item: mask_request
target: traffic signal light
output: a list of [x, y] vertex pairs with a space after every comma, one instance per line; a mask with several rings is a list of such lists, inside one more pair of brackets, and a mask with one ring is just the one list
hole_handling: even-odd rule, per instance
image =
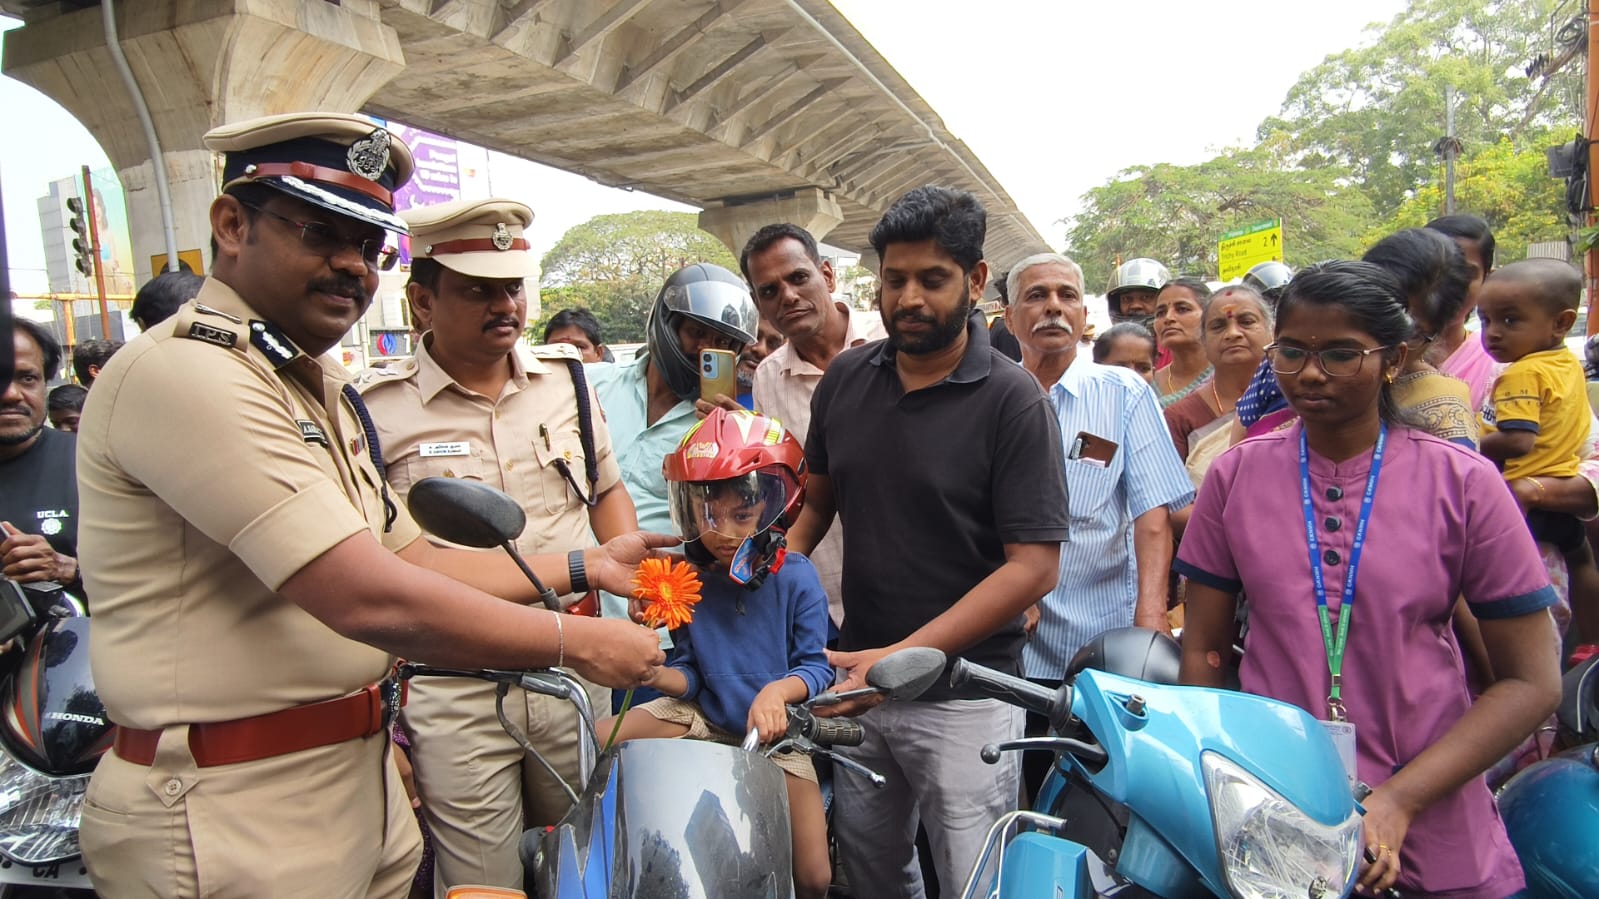
[[75, 257], [74, 267], [87, 278], [94, 275], [92, 242], [88, 230], [83, 199], [74, 196], [66, 199], [66, 205], [71, 217], [67, 225], [75, 234], [71, 242]]

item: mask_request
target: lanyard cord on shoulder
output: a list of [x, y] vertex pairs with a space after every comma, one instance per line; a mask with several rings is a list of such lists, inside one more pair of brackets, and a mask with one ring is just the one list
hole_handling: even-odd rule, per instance
[[586, 491], [577, 483], [565, 458], [556, 458], [553, 463], [585, 506], [592, 508], [598, 501], [596, 490], [599, 474], [593, 434], [592, 412], [583, 361], [575, 359], [566, 359], [575, 391], [581, 444], [585, 459], [585, 474], [588, 486]]
[[368, 410], [354, 386], [346, 383], [341, 392], [350, 405], [361, 425], [367, 442], [370, 458], [377, 473], [381, 495], [385, 510], [384, 533], [390, 533], [397, 518], [398, 511], [387, 490], [386, 469], [382, 456], [377, 432]]

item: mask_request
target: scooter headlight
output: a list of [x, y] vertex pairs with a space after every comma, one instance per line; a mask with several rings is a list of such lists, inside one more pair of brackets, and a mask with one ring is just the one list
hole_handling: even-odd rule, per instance
[[39, 774], [0, 752], [0, 853], [19, 863], [31, 865], [47, 864], [80, 855], [78, 834], [82, 805], [90, 774], [56, 779]]
[[1204, 752], [1201, 758], [1223, 872], [1232, 894], [1240, 899], [1333, 899], [1347, 895], [1354, 885], [1362, 843], [1362, 821], [1355, 810], [1339, 825], [1327, 826], [1312, 820], [1297, 807], [1231, 761], [1213, 752]]

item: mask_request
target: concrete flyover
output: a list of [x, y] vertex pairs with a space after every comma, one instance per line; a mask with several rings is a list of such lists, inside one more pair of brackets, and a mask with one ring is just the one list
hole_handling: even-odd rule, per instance
[[[703, 207], [700, 225], [737, 250], [759, 224], [794, 220], [841, 247], [864, 251], [869, 230], [892, 200], [915, 185], [937, 183], [972, 190], [989, 210], [988, 256], [997, 269], [1047, 246], [982, 162], [946, 129], [936, 113], [827, 0], [120, 0], [116, 7], [121, 42], [162, 138], [170, 179], [178, 185], [196, 180], [198, 133], [217, 121], [312, 107], [367, 111], [591, 177]], [[0, 8], [24, 18], [25, 26], [6, 34], [5, 72], [56, 98], [94, 132], [128, 185], [132, 208], [150, 180], [149, 153], [106, 50], [96, 0], [0, 0]], [[131, 208], [138, 259], [161, 251], [154, 223]], [[194, 214], [196, 197], [178, 206]]]

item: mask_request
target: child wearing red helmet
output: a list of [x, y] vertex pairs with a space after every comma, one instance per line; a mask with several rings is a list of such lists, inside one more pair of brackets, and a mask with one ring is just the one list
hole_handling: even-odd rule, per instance
[[[802, 448], [778, 421], [751, 412], [716, 409], [690, 431], [663, 466], [673, 523], [685, 543], [685, 555], [699, 570], [703, 594], [689, 623], [673, 631], [674, 649], [650, 685], [666, 695], [625, 713], [617, 739], [688, 737], [738, 745], [744, 732], [759, 729], [762, 744], [780, 738], [788, 728], [786, 705], [804, 702], [830, 685], [834, 674], [824, 654], [829, 622], [827, 600], [813, 567], [805, 556], [785, 554], [783, 535], [802, 507], [806, 473]], [[784, 752], [771, 758], [785, 771], [791, 819], [795, 896], [825, 897], [831, 877], [823, 804], [809, 756]], [[598, 730], [603, 734], [613, 725], [602, 722]]]

